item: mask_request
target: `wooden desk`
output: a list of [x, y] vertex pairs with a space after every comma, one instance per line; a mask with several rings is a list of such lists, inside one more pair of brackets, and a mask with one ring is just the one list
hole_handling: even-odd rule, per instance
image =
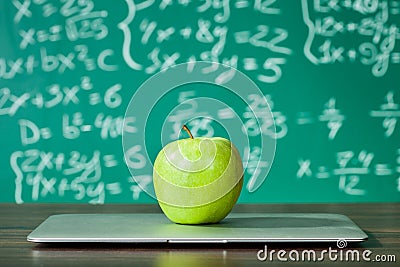
[[[268, 266], [285, 263], [275, 258], [271, 261], [258, 261], [257, 252], [264, 248], [264, 244], [251, 244], [231, 245], [227, 244], [207, 245], [183, 245], [169, 244], [159, 245], [113, 244], [109, 245], [89, 244], [52, 246], [35, 244], [26, 241], [26, 237], [33, 229], [50, 215], [66, 213], [146, 213], [161, 212], [157, 205], [107, 205], [99, 206], [68, 204], [26, 204], [22, 205], [10, 204], [0, 204], [0, 266], [64, 266], [68, 265], [85, 266], [155, 266], [159, 267], [226, 266]], [[277, 204], [255, 205], [236, 205], [234, 212], [324, 212], [345, 214], [358, 224], [369, 236], [369, 241], [346, 247], [343, 251], [354, 250], [361, 252], [368, 250], [372, 250], [371, 259], [378, 255], [395, 255], [397, 262], [367, 262], [347, 262], [338, 260], [334, 262], [335, 266], [349, 265], [366, 266], [399, 266], [400, 260], [400, 202], [391, 204]], [[284, 244], [267, 244], [269, 250], [284, 250], [288, 253], [293, 250], [301, 251], [312, 249], [319, 252], [330, 247], [337, 249], [335, 244]], [[328, 258], [324, 257], [320, 264], [333, 264]], [[309, 262], [299, 261], [294, 264], [309, 265]]]

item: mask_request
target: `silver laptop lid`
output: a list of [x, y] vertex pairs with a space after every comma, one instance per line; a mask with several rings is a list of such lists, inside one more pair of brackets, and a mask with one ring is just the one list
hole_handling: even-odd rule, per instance
[[170, 222], [163, 214], [67, 214], [50, 216], [27, 237], [27, 241], [38, 242], [121, 242], [126, 243], [151, 242], [194, 243], [267, 242], [335, 242], [342, 239], [348, 242], [359, 242], [367, 239], [367, 235], [346, 216], [337, 214], [314, 214], [278, 213], [274, 214], [252, 213], [232, 213], [218, 224], [196, 225], [181, 225]]

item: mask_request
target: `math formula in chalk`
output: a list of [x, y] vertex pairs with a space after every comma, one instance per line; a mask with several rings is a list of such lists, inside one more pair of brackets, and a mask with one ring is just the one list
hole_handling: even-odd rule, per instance
[[[372, 1], [368, 2], [364, 1], [312, 1], [302, 0], [303, 17], [304, 21], [308, 28], [308, 34], [307, 39], [304, 45], [304, 52], [307, 58], [314, 64], [336, 64], [358, 62], [367, 66], [371, 66], [371, 73], [375, 76], [380, 77], [386, 74], [386, 73], [391, 66], [400, 64], [400, 51], [396, 45], [400, 37], [399, 31], [400, 5], [399, 1]], [[353, 14], [343, 19], [342, 13], [346, 13]], [[344, 35], [346, 39], [351, 38], [351, 42], [343, 40]]]

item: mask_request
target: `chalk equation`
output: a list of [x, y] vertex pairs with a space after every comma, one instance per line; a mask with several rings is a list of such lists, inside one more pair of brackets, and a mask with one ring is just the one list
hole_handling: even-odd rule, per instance
[[[232, 67], [255, 73], [258, 81], [265, 83], [276, 83], [281, 79], [287, 59], [293, 52], [286, 44], [289, 33], [285, 28], [263, 24], [253, 25], [245, 30], [241, 27], [234, 28], [229, 26], [232, 21], [239, 19], [241, 15], [254, 14], [260, 22], [267, 17], [280, 15], [281, 11], [277, 1], [227, 1], [206, 1], [202, 2], [188, 1], [147, 1], [137, 4], [131, 0], [126, 0], [129, 12], [126, 18], [117, 26], [124, 32], [123, 54], [125, 62], [133, 69], [143, 71], [148, 74], [153, 74], [177, 63], [201, 61], [211, 61], [225, 64]], [[177, 12], [184, 14], [189, 12], [190, 16], [182, 16], [179, 22], [171, 19]], [[226, 52], [233, 49], [237, 51], [241, 50], [252, 51], [249, 55]], [[156, 14], [161, 10], [162, 17], [149, 18], [148, 14]], [[186, 46], [192, 47], [200, 52], [193, 53], [193, 49], [187, 51]], [[174, 44], [179, 44], [180, 49], [176, 51]], [[132, 34], [138, 30], [139, 34]]]
[[[364, 65], [371, 66], [371, 71], [374, 76], [381, 77], [385, 75], [391, 65], [400, 65], [400, 47], [399, 43], [400, 37], [399, 31], [400, 27], [399, 23], [400, 15], [400, 1], [394, 1], [381, 0], [365, 1], [333, 0], [302, 0], [303, 20], [308, 29], [308, 35], [304, 47], [305, 56], [314, 64], [318, 65], [323, 64], [338, 64], [359, 62]], [[343, 19], [342, 13], [352, 14], [347, 16]], [[345, 40], [351, 39], [351, 43]]]
[[[100, 204], [104, 203], [106, 191], [110, 195], [120, 194], [122, 191], [120, 182], [105, 183], [102, 174], [102, 168], [113, 168], [119, 164], [114, 154], [102, 155], [100, 151], [95, 151], [90, 155], [84, 155], [77, 151], [71, 151], [69, 154], [48, 152], [35, 149], [30, 149], [23, 151], [17, 151], [13, 152], [10, 158], [10, 164], [16, 176], [15, 181], [15, 199], [16, 203], [23, 203], [27, 200], [32, 201], [36, 201], [47, 198], [55, 195], [62, 198], [67, 195], [71, 194], [75, 200], [81, 200], [86, 199], [87, 202], [94, 204]], [[52, 171], [54, 176], [46, 175]], [[59, 179], [60, 175], [63, 178]]]
[[385, 131], [384, 133], [385, 137], [391, 137], [395, 131], [396, 125], [397, 125], [397, 121], [400, 116], [400, 113], [399, 104], [395, 103], [394, 99], [395, 95], [393, 91], [390, 91], [386, 94], [384, 103], [380, 106], [379, 110], [374, 110], [370, 111], [370, 116], [376, 118], [381, 118], [382, 120], [382, 126]]
[[400, 192], [400, 168], [399, 163], [400, 149], [396, 149], [396, 157], [392, 164], [376, 162], [374, 153], [363, 150], [356, 152], [351, 150], [336, 152], [336, 165], [334, 168], [324, 165], [319, 165], [315, 166], [310, 159], [300, 158], [298, 161], [298, 170], [296, 174], [298, 179], [305, 179], [312, 178], [321, 180], [336, 179], [338, 189], [346, 194], [360, 196], [368, 194], [368, 190], [363, 188], [364, 180], [369, 178], [366, 177], [371, 174], [379, 179], [384, 178], [391, 180], [391, 186]]

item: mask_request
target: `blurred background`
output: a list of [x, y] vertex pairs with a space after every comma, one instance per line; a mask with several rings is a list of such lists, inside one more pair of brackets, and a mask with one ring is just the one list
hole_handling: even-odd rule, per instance
[[[238, 145], [245, 164], [245, 182], [239, 203], [350, 202], [396, 202], [400, 200], [400, 105], [400, 1], [310, 1], [220, 0], [195, 1], [185, 0], [167, 1], [14, 0], [0, 2], [0, 202], [33, 203], [156, 203], [146, 192], [152, 189], [152, 163], [162, 147], [161, 132], [169, 136], [170, 141], [188, 136], [179, 129], [186, 123], [195, 136], [223, 136], [228, 138], [233, 133], [244, 137]], [[214, 83], [190, 83], [181, 85], [158, 97], [157, 101], [147, 101], [144, 96], [134, 110], [152, 108], [143, 126], [133, 112], [125, 114], [132, 98], [146, 80], [162, 70], [179, 63], [188, 63], [188, 75], [198, 66], [197, 61], [209, 61], [221, 63], [245, 73], [260, 89], [260, 94], [249, 93], [241, 98], [223, 87], [233, 79], [235, 73], [222, 71], [214, 64], [200, 70], [206, 75], [216, 74]], [[205, 97], [227, 105], [214, 114], [199, 99]], [[262, 137], [276, 143], [276, 151], [268, 151], [260, 145]], [[122, 134], [132, 137], [132, 145], [123, 149]], [[229, 127], [235, 119], [240, 121], [240, 127]], [[255, 180], [261, 185], [254, 189]]]

